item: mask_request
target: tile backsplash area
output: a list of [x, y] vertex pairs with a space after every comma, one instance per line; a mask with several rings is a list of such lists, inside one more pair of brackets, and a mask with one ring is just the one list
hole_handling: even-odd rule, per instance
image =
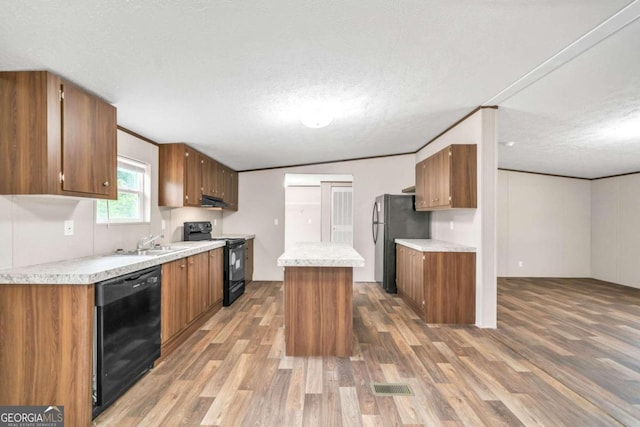
[[212, 235], [222, 234], [222, 213], [218, 210], [211, 210], [200, 208], [190, 208], [186, 207], [176, 209], [162, 208], [160, 209], [162, 220], [165, 220], [166, 228], [163, 233], [165, 236], [165, 241], [172, 242], [183, 241], [183, 223], [187, 221], [211, 221], [213, 228]]
[[[206, 220], [216, 223], [213, 233], [220, 234], [222, 230], [222, 212], [198, 208], [172, 208], [158, 207], [158, 172], [159, 168], [158, 147], [118, 129], [118, 154], [148, 164], [150, 168], [151, 183], [150, 200], [150, 222], [138, 224], [95, 224], [96, 202], [90, 199], [55, 196], [0, 196], [0, 270], [87, 256], [102, 255], [112, 253], [117, 249], [134, 249], [139, 239], [146, 236], [164, 234], [164, 238], [158, 243], [169, 243], [183, 241], [183, 222]], [[65, 221], [73, 221], [73, 235], [65, 235]]]
[[[215, 222], [214, 233], [222, 233], [222, 212], [195, 208], [152, 208], [151, 223], [135, 224], [121, 224], [99, 225], [95, 223], [95, 204], [93, 200], [48, 196], [0, 196], [0, 269], [12, 268], [87, 256], [109, 254], [119, 248], [133, 249], [142, 236], [164, 234], [165, 238], [159, 242], [166, 243], [182, 241], [183, 222], [205, 220]], [[72, 219], [74, 226], [73, 235], [64, 235], [64, 222]], [[166, 227], [162, 231], [162, 221]]]

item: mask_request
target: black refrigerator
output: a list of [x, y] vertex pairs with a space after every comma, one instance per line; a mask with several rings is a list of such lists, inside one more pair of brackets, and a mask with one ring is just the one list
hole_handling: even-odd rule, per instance
[[395, 239], [399, 238], [422, 239], [430, 239], [430, 212], [416, 212], [414, 206], [414, 195], [395, 195], [385, 194], [377, 197], [373, 207], [372, 218], [372, 235], [375, 246], [375, 259], [374, 274], [375, 280], [388, 293], [397, 293], [395, 278], [396, 274], [396, 256]]

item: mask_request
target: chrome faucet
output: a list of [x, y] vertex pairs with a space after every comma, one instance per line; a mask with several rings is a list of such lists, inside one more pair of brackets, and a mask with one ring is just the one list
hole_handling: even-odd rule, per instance
[[150, 249], [145, 246], [151, 245], [154, 241], [155, 241], [159, 239], [164, 238], [164, 235], [156, 235], [158, 236], [149, 235], [148, 237], [144, 237], [139, 240], [137, 244], [137, 249], [139, 250]]

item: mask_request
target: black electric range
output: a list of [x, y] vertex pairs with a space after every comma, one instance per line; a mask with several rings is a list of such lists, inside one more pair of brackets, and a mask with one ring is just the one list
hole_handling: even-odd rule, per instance
[[212, 226], [210, 221], [184, 222], [184, 241], [200, 241], [223, 240], [226, 242], [224, 249], [224, 276], [223, 299], [223, 306], [230, 306], [245, 290], [245, 252], [246, 244], [245, 239], [237, 238], [211, 237]]

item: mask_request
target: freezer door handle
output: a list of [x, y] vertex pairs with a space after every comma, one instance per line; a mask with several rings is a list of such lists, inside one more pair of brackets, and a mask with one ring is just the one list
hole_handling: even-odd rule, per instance
[[378, 243], [377, 242], [378, 232], [378, 215], [377, 202], [374, 202], [372, 216], [372, 235], [374, 244]]

